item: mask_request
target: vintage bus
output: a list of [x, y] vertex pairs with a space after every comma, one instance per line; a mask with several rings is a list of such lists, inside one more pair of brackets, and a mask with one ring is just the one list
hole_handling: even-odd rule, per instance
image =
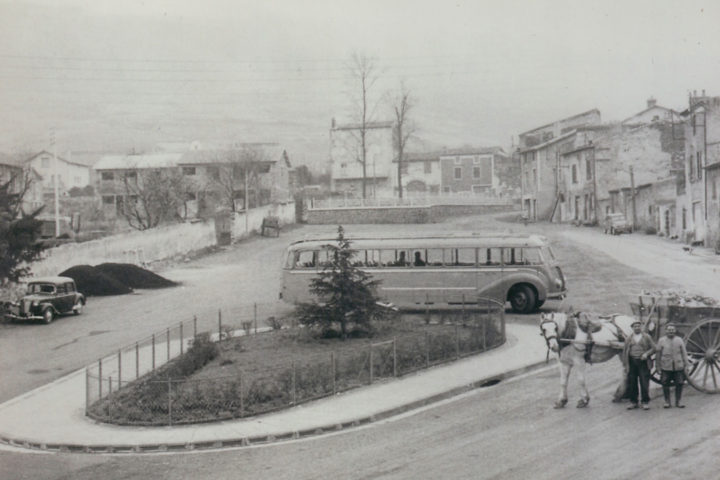
[[[564, 297], [566, 293], [566, 280], [545, 238], [537, 235], [501, 235], [489, 236], [475, 235], [457, 236], [448, 235], [410, 238], [350, 238], [351, 248], [354, 252], [353, 263], [380, 282], [377, 293], [381, 300], [406, 310], [442, 309], [474, 304], [486, 298], [509, 302], [514, 312], [529, 313], [540, 307], [547, 299]], [[335, 239], [313, 239], [294, 242], [287, 249], [283, 270], [281, 298], [290, 304], [314, 300], [309, 288], [311, 278], [328, 266], [332, 249], [328, 245], [336, 245]]]

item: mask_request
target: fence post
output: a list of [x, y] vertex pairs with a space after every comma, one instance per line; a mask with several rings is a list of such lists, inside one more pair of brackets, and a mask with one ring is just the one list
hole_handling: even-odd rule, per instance
[[118, 390], [120, 389], [122, 376], [122, 351], [120, 348], [118, 351]]
[[99, 399], [103, 398], [102, 397], [102, 359], [98, 359], [98, 370], [99, 374], [98, 374], [99, 394]]
[[257, 303], [254, 303], [254, 333], [257, 334]]
[[459, 324], [455, 323], [455, 334], [456, 354], [456, 359], [460, 359], [460, 349], [459, 330], [458, 325]]
[[170, 330], [168, 327], [166, 330], [166, 335], [167, 355], [167, 360], [169, 363], [170, 359]]
[[335, 354], [334, 352], [330, 352], [330, 356], [332, 380], [332, 391], [334, 395], [337, 392], [336, 387], [336, 367]]
[[183, 323], [181, 322], [179, 326], [180, 332], [180, 354], [182, 355], [184, 352], [184, 342], [183, 327]]
[[396, 339], [394, 338], [392, 342], [393, 348], [393, 376], [397, 378], [397, 356]]
[[136, 379], [139, 378], [139, 347], [138, 342], [136, 342], [135, 346], [135, 350], [136, 370]]
[[487, 348], [487, 326], [489, 315], [483, 321], [481, 318], [481, 324], [482, 344], [482, 348], [484, 352]]
[[152, 334], [152, 371], [156, 370], [155, 369], [156, 364], [155, 353], [155, 334]]
[[240, 400], [239, 398], [240, 404], [240, 416], [244, 418], [244, 413], [243, 392], [243, 381], [242, 372], [240, 372], [239, 375], [239, 392]]
[[109, 376], [108, 381], [108, 394], [109, 396], [112, 392], [112, 376]]
[[86, 399], [85, 410], [85, 414], [87, 417], [89, 404], [90, 402], [90, 384], [89, 367], [86, 367]]
[[369, 383], [372, 384], [373, 380], [373, 346], [374, 345], [370, 344], [369, 349], [370, 349], [369, 354]]
[[465, 325], [466, 319], [466, 315], [465, 298], [465, 294], [462, 294], [462, 309], [461, 320], [463, 324], [464, 325]]
[[425, 317], [426, 324], [429, 324], [430, 320], [429, 305], [429, 295], [430, 294], [426, 293], [426, 297], [425, 302], [426, 306], [426, 310], [425, 315], [426, 313], [426, 319]]
[[198, 316], [194, 315], [193, 320], [193, 338], [197, 337], [197, 317]]
[[220, 342], [222, 339], [222, 316], [220, 308], [218, 311], [218, 334], [219, 334], [218, 338], [218, 342]]
[[170, 376], [168, 376], [168, 423], [171, 427], [172, 423], [172, 407], [171, 388], [171, 383], [172, 381]]
[[429, 332], [426, 331], [425, 333], [426, 361], [426, 367], [429, 367], [430, 363], [430, 347], [429, 342], [430, 344], [429, 336]]
[[292, 363], [292, 404], [295, 405], [297, 401], [296, 392], [296, 365], [294, 361]]

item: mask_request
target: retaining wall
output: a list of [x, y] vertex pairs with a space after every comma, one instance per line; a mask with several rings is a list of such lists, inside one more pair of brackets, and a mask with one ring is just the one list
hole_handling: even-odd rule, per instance
[[475, 205], [439, 205], [416, 207], [368, 207], [321, 209], [312, 209], [307, 212], [307, 224], [357, 224], [380, 223], [406, 223], [410, 224], [435, 223], [448, 216], [508, 212], [516, 210], [517, 205], [509, 204]]

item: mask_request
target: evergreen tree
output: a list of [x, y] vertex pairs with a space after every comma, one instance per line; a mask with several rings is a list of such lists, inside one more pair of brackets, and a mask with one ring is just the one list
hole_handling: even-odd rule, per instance
[[316, 278], [311, 280], [310, 290], [321, 302], [305, 303], [298, 306], [299, 322], [304, 325], [321, 329], [325, 333], [339, 326], [341, 337], [346, 339], [351, 327], [360, 327], [368, 331], [372, 330], [372, 322], [386, 318], [387, 308], [379, 304], [375, 291], [380, 281], [372, 279], [370, 275], [353, 265], [353, 258], [355, 251], [351, 249], [351, 244], [344, 236], [343, 226], [338, 226], [337, 245], [330, 244], [325, 246], [329, 251], [328, 262]]
[[29, 273], [29, 263], [39, 258], [43, 246], [37, 241], [40, 235], [41, 222], [35, 219], [40, 210], [28, 215], [22, 212], [21, 206], [23, 192], [14, 193], [11, 188], [15, 178], [11, 178], [8, 182], [0, 184], [0, 286], [8, 280], [15, 282]]

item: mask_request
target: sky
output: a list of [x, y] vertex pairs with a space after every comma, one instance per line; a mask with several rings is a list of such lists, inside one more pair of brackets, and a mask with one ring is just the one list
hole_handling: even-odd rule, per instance
[[301, 7], [297, 1], [188, 0], [33, 0], [0, 1], [0, 151], [15, 152], [47, 150], [54, 130], [58, 152], [101, 151], [112, 153], [155, 150], [159, 144], [272, 141], [285, 145], [293, 162], [321, 169], [328, 161], [330, 119], [346, 122], [356, 120], [358, 85], [348, 68], [352, 54], [371, 57], [377, 77], [369, 92], [375, 120], [391, 120], [391, 99], [403, 83], [412, 96], [416, 149], [500, 145], [509, 150], [520, 132], [597, 107], [604, 121], [620, 120], [644, 109], [651, 95], [664, 107], [685, 109], [689, 90], [720, 96], [719, 4], [708, 1], [556, 1], [314, 0]]

